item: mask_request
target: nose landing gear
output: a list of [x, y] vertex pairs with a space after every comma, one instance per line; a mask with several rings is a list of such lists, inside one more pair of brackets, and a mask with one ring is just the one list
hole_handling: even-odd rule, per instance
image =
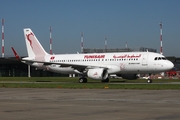
[[152, 80], [150, 76], [152, 75], [150, 73], [147, 79], [147, 83], [152, 83]]

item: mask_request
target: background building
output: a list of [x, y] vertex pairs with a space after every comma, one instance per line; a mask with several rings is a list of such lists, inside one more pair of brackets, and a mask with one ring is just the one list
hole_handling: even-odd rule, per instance
[[117, 52], [127, 52], [140, 51], [144, 52], [145, 51], [153, 52], [157, 52], [157, 50], [152, 48], [149, 48], [141, 47], [136, 49], [128, 48], [118, 48], [108, 49], [110, 48], [106, 49], [95, 49], [87, 48], [83, 48], [83, 53], [102, 53]]

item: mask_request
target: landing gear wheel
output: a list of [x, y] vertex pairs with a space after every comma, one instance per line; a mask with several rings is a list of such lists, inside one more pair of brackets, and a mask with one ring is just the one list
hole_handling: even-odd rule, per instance
[[109, 82], [109, 78], [104, 79], [106, 80], [102, 80], [102, 82]]
[[87, 78], [84, 78], [84, 83], [87, 83]]
[[79, 83], [87, 83], [87, 78], [79, 78]]
[[152, 79], [148, 79], [147, 82], [148, 83], [152, 83]]

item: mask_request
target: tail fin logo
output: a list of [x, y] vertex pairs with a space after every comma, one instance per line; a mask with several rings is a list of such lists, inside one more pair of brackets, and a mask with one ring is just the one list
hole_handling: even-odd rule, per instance
[[32, 40], [30, 39], [30, 35], [32, 35], [34, 37], [33, 33], [28, 34], [26, 35], [27, 39], [30, 43], [31, 48], [33, 49], [32, 44]]

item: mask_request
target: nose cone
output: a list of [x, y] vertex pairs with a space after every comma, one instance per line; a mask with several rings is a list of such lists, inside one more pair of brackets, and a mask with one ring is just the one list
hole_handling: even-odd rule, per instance
[[167, 61], [167, 63], [165, 67], [168, 69], [166, 70], [170, 70], [174, 68], [174, 64], [170, 61]]

